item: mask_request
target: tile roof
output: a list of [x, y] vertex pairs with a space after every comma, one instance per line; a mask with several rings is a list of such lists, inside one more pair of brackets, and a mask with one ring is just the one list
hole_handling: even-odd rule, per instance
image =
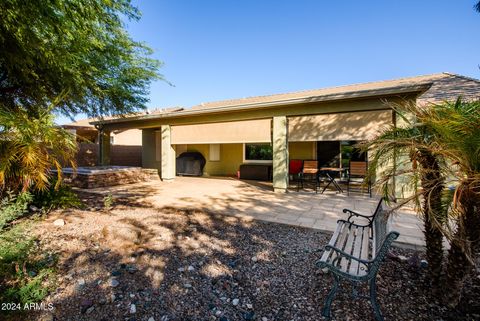
[[422, 92], [416, 102], [420, 104], [437, 103], [447, 100], [455, 99], [460, 96], [467, 100], [480, 99], [480, 80], [452, 73], [443, 72], [433, 74], [380, 81], [317, 89], [277, 94], [216, 101], [204, 103], [187, 108], [160, 109], [149, 113], [141, 113], [125, 117], [111, 119], [107, 118], [99, 122], [92, 121], [95, 124], [124, 122], [132, 120], [151, 119], [159, 117], [174, 117], [182, 115], [214, 112], [219, 111], [235, 110], [247, 108], [260, 108], [266, 106], [271, 106], [324, 101], [384, 95], [400, 94], [407, 92]]
[[417, 85], [432, 83], [433, 94], [430, 89], [425, 93], [429, 93], [424, 97], [419, 97], [424, 100], [445, 100], [445, 93], [440, 91], [449, 89], [450, 96], [452, 96], [464, 93], [464, 89], [456, 82], [460, 79], [463, 85], [469, 83], [471, 88], [478, 94], [479, 87], [470, 83], [475, 82], [480, 84], [478, 80], [450, 73], [444, 72], [433, 74], [380, 81], [371, 82], [340, 86], [317, 89], [270, 95], [246, 97], [247, 98], [234, 99], [208, 102], [193, 106], [191, 110], [225, 107], [250, 104], [274, 102], [285, 100], [334, 95], [342, 95], [350, 93], [366, 91], [374, 91], [391, 88], [398, 88]]

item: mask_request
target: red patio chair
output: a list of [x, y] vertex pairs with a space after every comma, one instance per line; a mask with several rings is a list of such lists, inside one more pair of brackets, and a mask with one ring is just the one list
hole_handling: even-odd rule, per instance
[[303, 179], [302, 181], [301, 176], [303, 169], [303, 160], [290, 160], [289, 163], [289, 177], [290, 181], [295, 182], [296, 182], [297, 187], [297, 191], [299, 191], [300, 185], [301, 183], [303, 189]]

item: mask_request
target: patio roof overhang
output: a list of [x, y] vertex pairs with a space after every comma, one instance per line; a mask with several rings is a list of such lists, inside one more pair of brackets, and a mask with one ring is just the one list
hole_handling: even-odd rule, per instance
[[[396, 86], [367, 90], [348, 91], [339, 93], [263, 102], [232, 105], [209, 108], [200, 108], [128, 117], [122, 117], [91, 122], [90, 124], [110, 130], [133, 128], [151, 128], [156, 127], [160, 124], [183, 124], [204, 123], [220, 121], [230, 121], [256, 119], [271, 117], [276, 115], [297, 116], [313, 114], [348, 112], [352, 101], [357, 101], [354, 111], [365, 110], [391, 109], [385, 103], [389, 101], [395, 101], [415, 98], [432, 86], [431, 82], [420, 84]], [[216, 114], [216, 118], [211, 117]]]

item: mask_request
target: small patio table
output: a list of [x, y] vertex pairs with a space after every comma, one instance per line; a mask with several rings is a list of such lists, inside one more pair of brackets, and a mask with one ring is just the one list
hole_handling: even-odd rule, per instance
[[320, 171], [325, 172], [325, 176], [327, 177], [328, 182], [326, 186], [323, 189], [321, 193], [323, 194], [330, 184], [333, 184], [337, 191], [341, 193], [343, 193], [343, 191], [339, 184], [337, 182], [334, 176], [330, 175], [330, 173], [335, 172], [341, 173], [347, 170], [346, 168], [326, 167], [322, 167], [321, 166]]

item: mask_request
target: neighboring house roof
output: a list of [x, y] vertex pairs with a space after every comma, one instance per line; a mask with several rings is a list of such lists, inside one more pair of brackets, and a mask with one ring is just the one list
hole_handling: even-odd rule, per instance
[[[103, 121], [99, 118], [84, 118], [86, 119], [81, 119], [73, 122], [62, 125], [63, 128], [75, 129], [76, 128], [90, 128], [95, 129], [94, 124], [95, 123]], [[154, 115], [158, 114], [175, 112], [180, 111], [185, 109], [182, 107], [170, 107], [168, 108], [157, 108], [152, 110], [148, 110], [143, 112], [134, 113], [129, 115], [124, 116], [123, 118], [137, 117], [145, 115]], [[118, 117], [107, 116], [102, 118], [104, 120], [111, 120], [118, 119]]]
[[467, 99], [480, 99], [480, 81], [475, 79], [451, 73], [441, 73], [396, 79], [317, 89], [278, 94], [217, 101], [199, 104], [188, 109], [175, 111], [166, 111], [150, 115], [138, 115], [131, 117], [118, 118], [95, 122], [91, 124], [123, 122], [133, 120], [173, 117], [184, 115], [192, 115], [213, 112], [287, 105], [289, 104], [319, 102], [356, 98], [381, 96], [415, 92], [422, 93], [417, 100], [420, 103], [439, 102], [456, 98], [460, 95]]
[[85, 118], [87, 119], [82, 119], [77, 121], [62, 125], [62, 127], [67, 128], [94, 128], [94, 126], [89, 123], [95, 121], [99, 120], [98, 119], [92, 118]]

